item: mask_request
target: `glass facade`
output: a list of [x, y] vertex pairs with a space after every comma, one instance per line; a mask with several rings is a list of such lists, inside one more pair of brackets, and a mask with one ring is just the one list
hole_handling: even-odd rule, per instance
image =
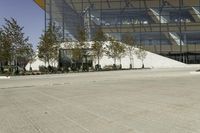
[[91, 40], [94, 32], [97, 27], [101, 27], [105, 33], [110, 35], [114, 37], [120, 41], [123, 35], [127, 33], [132, 35], [137, 41], [139, 45], [143, 45], [145, 49], [155, 53], [187, 63], [200, 63], [200, 0], [44, 0], [46, 14], [45, 15], [45, 20], [46, 26], [50, 23], [54, 23], [61, 28], [63, 42], [65, 39], [72, 40], [76, 40], [76, 36], [77, 28], [84, 26], [87, 31], [88, 35], [88, 40]]

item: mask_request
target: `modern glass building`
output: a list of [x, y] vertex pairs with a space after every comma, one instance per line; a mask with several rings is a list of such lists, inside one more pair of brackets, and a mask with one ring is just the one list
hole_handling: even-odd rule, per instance
[[135, 40], [137, 40], [138, 44], [143, 45], [146, 50], [180, 61], [186, 63], [200, 63], [200, 0], [34, 0], [38, 5], [45, 10], [45, 23], [46, 27], [49, 23], [56, 23], [57, 27], [58, 25], [62, 31], [62, 36], [63, 42], [65, 39], [72, 40], [76, 40], [77, 27], [84, 26], [87, 31], [88, 35], [88, 40], [90, 40], [95, 31], [99, 27], [101, 27], [105, 33], [110, 35], [114, 37], [120, 41], [123, 35], [127, 33], [132, 35]]

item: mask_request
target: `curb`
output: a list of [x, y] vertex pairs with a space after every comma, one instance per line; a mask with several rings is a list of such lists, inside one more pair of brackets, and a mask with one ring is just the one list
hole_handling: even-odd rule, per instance
[[0, 76], [0, 79], [10, 79], [10, 76]]
[[200, 72], [192, 71], [194, 72], [190, 72], [190, 74], [196, 75], [200, 75]]

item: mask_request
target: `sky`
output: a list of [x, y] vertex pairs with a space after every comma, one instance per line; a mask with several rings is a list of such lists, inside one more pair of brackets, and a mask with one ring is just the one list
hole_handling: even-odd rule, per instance
[[0, 0], [0, 28], [4, 23], [4, 18], [8, 18], [8, 19], [12, 17], [17, 20], [18, 24], [24, 28], [23, 32], [24, 32], [26, 36], [29, 36], [29, 42], [33, 44], [35, 49], [39, 41], [39, 37], [40, 37], [44, 29], [44, 11], [32, 0]]

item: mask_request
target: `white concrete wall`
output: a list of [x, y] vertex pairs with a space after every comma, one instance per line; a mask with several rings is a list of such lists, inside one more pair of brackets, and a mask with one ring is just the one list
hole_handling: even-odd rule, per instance
[[[149, 52], [147, 52], [147, 56], [145, 60], [144, 61], [144, 66], [147, 68], [167, 68], [184, 67], [188, 67], [189, 65], [182, 63], [166, 57], [162, 56]], [[100, 63], [102, 68], [108, 65], [113, 65], [114, 62], [113, 59], [109, 58], [105, 55], [105, 57], [104, 55], [100, 61]], [[39, 66], [45, 65], [46, 64], [37, 57], [35, 62], [32, 63], [32, 69], [35, 70], [39, 70]], [[141, 60], [137, 59], [137, 58], [134, 54], [133, 56], [134, 62], [133, 60], [132, 66], [135, 68], [140, 68], [142, 67], [142, 63]], [[129, 56], [124, 56], [126, 57], [122, 58], [122, 67], [125, 68], [129, 68], [130, 66], [130, 61]], [[70, 43], [62, 43], [61, 46], [61, 48], [68, 48], [69, 44]], [[29, 70], [30, 66], [30, 62], [26, 67], [27, 70]], [[57, 62], [53, 62], [50, 64], [54, 64], [54, 66], [57, 66]], [[106, 42], [105, 45], [109, 45], [109, 42]], [[120, 64], [118, 60], [117, 63], [118, 66]], [[95, 60], [94, 62], [94, 65], [97, 64]], [[90, 45], [91, 45], [91, 42], [87, 43]]]
[[[146, 59], [144, 61], [144, 66], [147, 68], [166, 68], [181, 67], [185, 67], [188, 65], [169, 58], [156, 54], [146, 51], [147, 53]], [[113, 65], [114, 61], [106, 56], [102, 56], [104, 57], [99, 61], [103, 69], [104, 66], [110, 65]], [[133, 54], [133, 60], [132, 64], [133, 68], [141, 68], [142, 66], [142, 61], [137, 58], [135, 54]], [[122, 67], [125, 68], [129, 68], [130, 66], [130, 60], [128, 55], [127, 55], [123, 58], [122, 59]], [[105, 45], [109, 45], [109, 42], [106, 42]], [[118, 60], [117, 65], [121, 64], [120, 63]], [[138, 48], [135, 48], [135, 50], [138, 50]]]
[[[177, 61], [175, 61], [175, 60], [164, 57], [150, 52], [147, 52], [147, 56], [145, 60], [144, 59], [144, 63], [145, 67], [152, 68], [166, 68], [181, 67], [185, 67], [188, 65]], [[113, 65], [114, 62], [113, 59], [106, 57], [108, 56], [103, 56], [103, 57], [100, 61], [100, 63], [102, 67], [102, 68], [108, 65]], [[133, 60], [132, 64], [134, 68], [140, 68], [142, 67], [142, 63], [141, 60], [137, 59], [137, 58], [134, 54], [133, 56]], [[122, 67], [125, 68], [129, 68], [130, 66], [130, 61], [129, 56], [124, 56], [126, 57], [122, 58]], [[120, 63], [118, 59], [117, 64], [118, 66]]]
[[[37, 56], [35, 60], [31, 65], [30, 62], [26, 65], [26, 70], [29, 71], [30, 69], [30, 65], [32, 68], [32, 70], [39, 70], [39, 67], [42, 66], [46, 66], [47, 68], [48, 64], [46, 63], [45, 65], [45, 62], [41, 60], [40, 60]], [[57, 67], [58, 63], [56, 62], [50, 62], [51, 66], [53, 66]]]

